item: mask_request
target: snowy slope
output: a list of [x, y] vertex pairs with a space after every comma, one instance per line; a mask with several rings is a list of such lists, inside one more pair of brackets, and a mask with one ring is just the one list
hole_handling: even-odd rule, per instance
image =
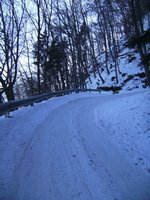
[[[122, 91], [129, 91], [145, 87], [145, 78], [144, 67], [141, 62], [141, 59], [139, 53], [136, 49], [132, 49], [125, 47], [126, 42], [127, 42], [124, 37], [119, 41], [121, 50], [118, 56], [117, 63], [118, 61], [119, 71], [117, 68], [118, 80], [118, 84], [116, 81], [116, 76], [115, 71], [114, 64], [110, 58], [108, 60], [108, 67], [110, 71], [110, 74], [107, 73], [105, 61], [105, 54], [102, 54], [99, 58], [99, 62], [101, 63], [101, 67], [100, 69], [101, 75], [105, 82], [103, 84], [97, 72], [96, 77], [92, 72], [90, 76], [91, 82], [91, 84], [88, 78], [86, 81], [87, 85], [87, 88], [112, 87], [111, 86], [115, 87], [117, 86], [122, 88], [121, 92]], [[146, 31], [150, 28], [149, 19], [148, 21], [149, 16], [145, 14], [144, 25], [144, 31]], [[147, 47], [148, 51], [150, 51], [149, 47], [148, 49]]]
[[[96, 74], [96, 78], [92, 73], [90, 77], [92, 82], [91, 84], [88, 79], [87, 82], [87, 88], [94, 88], [105, 87], [109, 87], [113, 86], [114, 87], [118, 86], [122, 88], [123, 91], [129, 91], [137, 89], [142, 88], [145, 86], [145, 77], [140, 77], [143, 76], [144, 76], [144, 68], [145, 67], [141, 66], [141, 62], [139, 54], [134, 50], [129, 49], [127, 48], [123, 48], [122, 46], [122, 50], [119, 55], [118, 60], [119, 66], [119, 70], [117, 70], [118, 76], [118, 83], [116, 82], [116, 78], [115, 71], [114, 67], [110, 67], [110, 63], [112, 64], [114, 64], [110, 62], [109, 65], [110, 72], [109, 76], [105, 68], [105, 64], [103, 65], [102, 69], [104, 68], [101, 73], [103, 80], [104, 78], [105, 83], [102, 83], [102, 82], [98, 74]], [[104, 55], [102, 55], [102, 62], [105, 63], [104, 61]]]
[[31, 107], [21, 109], [12, 113], [13, 118], [7, 119], [0, 117], [0, 200], [71, 200], [69, 199], [81, 200], [150, 200], [150, 194], [150, 109], [149, 104], [150, 94], [149, 90], [143, 90], [136, 93], [112, 95], [90, 94], [77, 94], [54, 98]]

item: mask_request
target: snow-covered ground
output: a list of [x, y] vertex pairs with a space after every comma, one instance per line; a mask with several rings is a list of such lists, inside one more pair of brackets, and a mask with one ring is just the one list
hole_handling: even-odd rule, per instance
[[[142, 66], [141, 65], [140, 55], [134, 50], [129, 49], [127, 48], [123, 48], [119, 55], [118, 60], [119, 66], [119, 70], [117, 70], [118, 78], [118, 84], [116, 81], [115, 67], [110, 68], [110, 63], [113, 65], [114, 65], [112, 62], [108, 63], [108, 66], [110, 70], [110, 74], [108, 75], [105, 65], [104, 63], [103, 65], [104, 70], [101, 73], [101, 75], [105, 82], [103, 84], [102, 82], [97, 72], [96, 76], [96, 78], [92, 72], [91, 76], [90, 74], [91, 84], [88, 78], [87, 81], [87, 88], [109, 87], [114, 86], [114, 87], [118, 86], [122, 88], [122, 91], [129, 91], [137, 89], [142, 89], [145, 85], [145, 77], [143, 78], [139, 77], [138, 74], [144, 73], [144, 67]], [[105, 58], [103, 54], [102, 57], [102, 62], [105, 63]]]
[[31, 107], [23, 108], [12, 113], [12, 118], [0, 117], [0, 200], [69, 200], [73, 199], [78, 200], [150, 200], [150, 108], [149, 104], [150, 96], [150, 90], [143, 90], [124, 94], [110, 95], [88, 93], [75, 94], [54, 98]]

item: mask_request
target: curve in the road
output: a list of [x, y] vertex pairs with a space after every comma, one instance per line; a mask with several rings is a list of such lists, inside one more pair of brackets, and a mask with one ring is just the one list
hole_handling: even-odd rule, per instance
[[13, 192], [7, 197], [16, 200], [69, 200], [73, 199], [78, 200], [150, 200], [150, 180], [142, 169], [134, 165], [128, 157], [117, 147], [105, 133], [106, 130], [101, 129], [97, 126], [94, 113], [96, 108], [101, 102], [100, 97], [95, 97], [72, 101], [54, 110], [40, 126], [35, 131], [35, 136], [22, 156], [22, 163], [18, 167], [13, 176], [13, 183], [9, 190]]

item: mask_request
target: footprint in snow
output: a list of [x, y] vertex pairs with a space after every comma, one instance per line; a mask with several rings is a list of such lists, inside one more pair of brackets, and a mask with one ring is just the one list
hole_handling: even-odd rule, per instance
[[93, 165], [94, 163], [94, 161], [93, 160], [89, 160], [89, 165]]

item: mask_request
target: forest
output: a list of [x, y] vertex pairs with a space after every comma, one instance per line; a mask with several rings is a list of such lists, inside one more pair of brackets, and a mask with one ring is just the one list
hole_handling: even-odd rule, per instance
[[102, 75], [104, 68], [109, 76], [110, 68], [114, 68], [116, 77], [116, 83], [118, 80], [118, 74], [121, 73], [119, 68], [118, 57], [121, 50], [122, 41], [125, 46], [136, 49], [140, 55], [146, 78], [145, 85], [150, 86], [150, 29], [144, 31], [144, 23], [145, 17], [150, 26], [150, 0], [1, 0], [0, 3], [0, 93], [6, 101], [30, 97], [34, 95], [45, 93], [51, 91], [57, 91], [69, 89], [87, 88], [86, 80], [91, 81], [90, 74], [99, 75], [99, 78], [104, 84], [105, 80]]

